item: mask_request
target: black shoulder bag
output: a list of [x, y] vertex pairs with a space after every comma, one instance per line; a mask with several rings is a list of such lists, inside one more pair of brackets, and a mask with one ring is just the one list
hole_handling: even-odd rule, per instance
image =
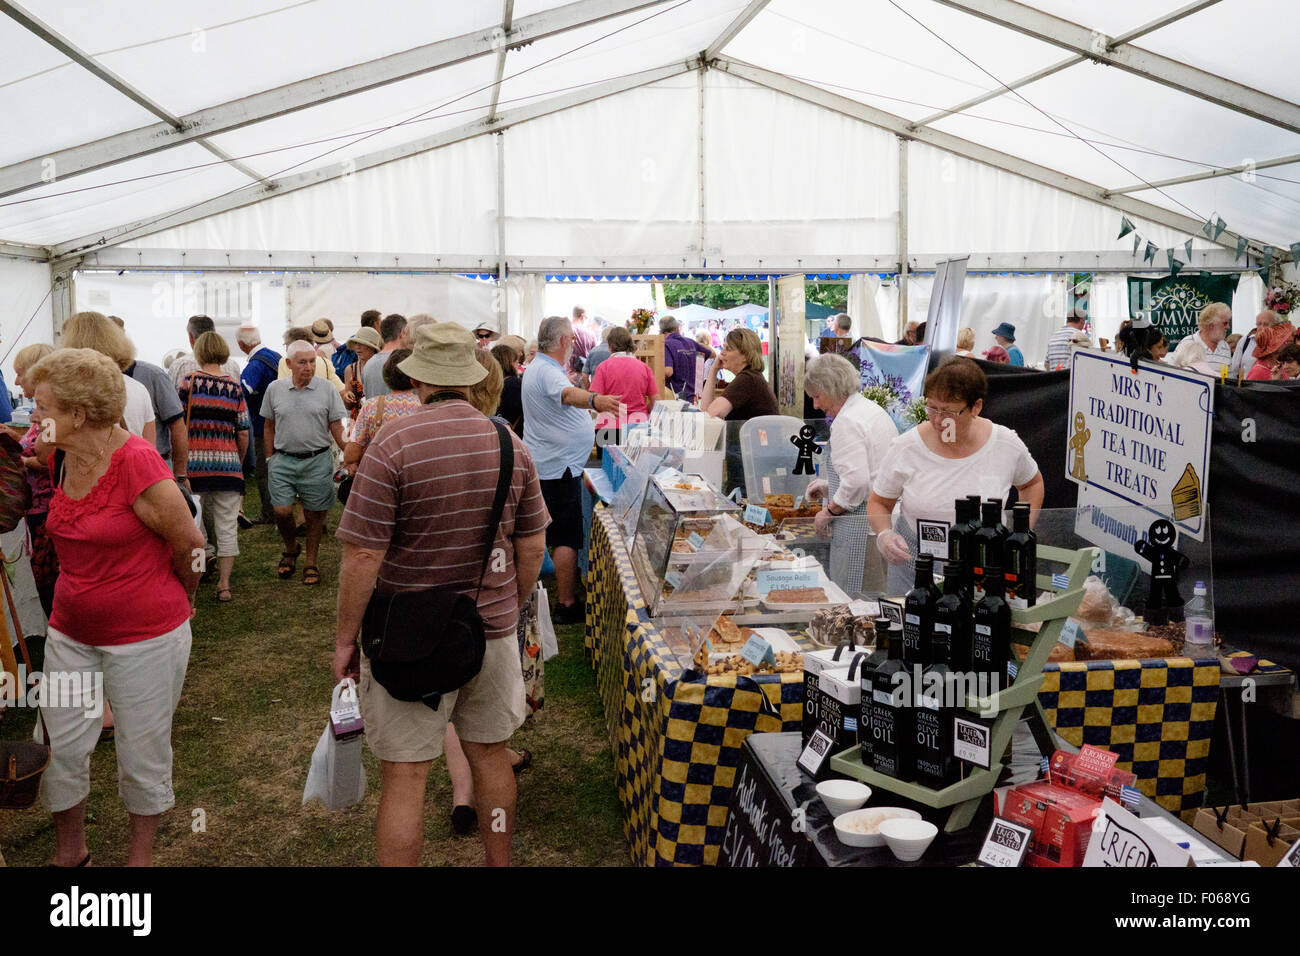
[[370, 663], [372, 676], [394, 699], [411, 702], [420, 701], [436, 711], [444, 695], [462, 688], [481, 671], [486, 643], [484, 624], [476, 606], [511, 482], [514, 464], [512, 438], [504, 425], [494, 422], [500, 440], [500, 467], [494, 503], [486, 534], [478, 584], [474, 597], [445, 586], [385, 595], [374, 593], [368, 603], [362, 623], [361, 646]]

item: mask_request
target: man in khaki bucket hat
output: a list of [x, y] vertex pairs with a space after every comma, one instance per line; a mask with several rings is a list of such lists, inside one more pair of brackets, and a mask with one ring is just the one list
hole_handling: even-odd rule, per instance
[[[515, 779], [507, 744], [527, 714], [516, 628], [521, 608], [533, 592], [541, 566], [549, 517], [531, 454], [517, 435], [497, 427], [467, 401], [468, 391], [488, 373], [475, 357], [475, 336], [458, 324], [446, 322], [417, 329], [413, 353], [398, 366], [414, 383], [425, 408], [386, 424], [366, 449], [336, 535], [343, 543], [334, 665], [334, 678], [356, 677], [368, 744], [381, 761], [383, 791], [376, 828], [377, 855], [380, 865], [417, 865], [424, 833], [423, 809], [429, 767], [443, 752], [449, 723], [453, 724], [472, 772], [474, 807], [487, 865], [509, 865], [516, 795]], [[476, 596], [487, 639], [481, 671], [459, 690], [443, 695], [436, 710], [420, 701], [397, 700], [375, 679], [356, 642], [370, 594], [426, 589], [435, 584]], [[501, 520], [492, 528], [491, 516], [499, 476], [503, 440], [509, 441], [514, 461]], [[485, 544], [489, 561], [483, 575]]]

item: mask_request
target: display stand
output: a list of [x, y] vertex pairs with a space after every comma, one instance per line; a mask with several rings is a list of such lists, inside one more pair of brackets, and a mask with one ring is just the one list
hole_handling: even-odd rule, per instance
[[[984, 796], [994, 790], [1003, 768], [1001, 761], [1025, 707], [1031, 707], [1029, 721], [1041, 753], [1049, 756], [1056, 745], [1036, 695], [1043, 681], [1043, 669], [1067, 618], [1076, 611], [1084, 594], [1083, 586], [1098, 552], [1094, 547], [1076, 550], [1039, 546], [1036, 554], [1040, 567], [1045, 563], [1065, 565], [1066, 587], [1054, 587], [1052, 574], [1038, 574], [1038, 590], [1051, 592], [1054, 596], [1026, 610], [1012, 609], [1012, 629], [1022, 631], [1025, 640], [1012, 642], [1027, 644], [1029, 648], [1012, 684], [997, 696], [997, 712], [992, 724], [990, 754], [996, 756], [989, 769], [974, 767], [964, 779], [940, 790], [897, 779], [864, 766], [857, 746], [831, 757], [831, 769], [864, 782], [876, 790], [886, 791], [931, 808], [952, 808], [944, 829], [951, 834], [970, 825]], [[967, 700], [966, 710], [987, 713], [993, 709], [991, 700], [970, 695]], [[1024, 626], [1040, 622], [1041, 626], [1036, 634]]]
[[675, 398], [674, 394], [665, 381], [665, 347], [663, 334], [632, 334], [635, 347], [634, 353], [635, 357], [650, 366], [659, 389], [659, 397], [665, 399]]

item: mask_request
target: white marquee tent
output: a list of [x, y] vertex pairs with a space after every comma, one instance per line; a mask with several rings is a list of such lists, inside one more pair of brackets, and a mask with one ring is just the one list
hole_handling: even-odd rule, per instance
[[[410, 311], [496, 309], [504, 325], [526, 331], [542, 310], [545, 276], [817, 274], [900, 277], [869, 289], [889, 331], [905, 309], [923, 310], [935, 261], [968, 253], [981, 318], [1019, 314], [1064, 293], [1069, 270], [1095, 272], [1094, 317], [1116, 322], [1126, 311], [1123, 275], [1165, 270], [1169, 249], [1189, 268], [1241, 271], [1236, 324], [1249, 324], [1263, 289], [1252, 269], [1290, 261], [1300, 224], [1300, 77], [1293, 77], [1283, 0], [584, 0], [560, 4], [539, 0], [229, 0], [225, 3], [63, 0], [0, 1], [0, 273], [0, 356], [29, 341], [51, 341], [63, 316], [80, 307], [117, 311], [152, 337], [174, 336], [188, 304], [175, 293], [200, 283], [199, 295], [258, 303], [254, 321], [280, 327], [305, 309], [383, 294]], [[508, 276], [508, 295], [489, 294], [497, 276]], [[1125, 216], [1141, 238], [1116, 238]], [[1043, 308], [1042, 335], [1060, 319]], [[213, 288], [236, 275], [245, 286]]]

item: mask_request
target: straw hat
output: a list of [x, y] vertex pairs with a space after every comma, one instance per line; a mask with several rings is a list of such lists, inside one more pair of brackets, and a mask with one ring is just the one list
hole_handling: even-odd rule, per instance
[[414, 381], [433, 386], [470, 386], [478, 383], [487, 375], [487, 371], [475, 357], [476, 343], [472, 334], [457, 324], [448, 322], [432, 326], [423, 326], [417, 329], [413, 353], [398, 365], [399, 369]]
[[382, 351], [383, 347], [383, 342], [381, 336], [375, 329], [368, 327], [362, 327], [348, 339], [346, 345], [351, 348], [355, 343], [372, 348], [376, 352]]
[[526, 352], [527, 346], [526, 341], [521, 337], [517, 335], [506, 335], [501, 337], [498, 344], [506, 345], [512, 348], [522, 357]]
[[329, 344], [333, 339], [333, 334], [332, 325], [327, 319], [318, 319], [311, 325], [310, 330], [313, 341], [317, 344]]

